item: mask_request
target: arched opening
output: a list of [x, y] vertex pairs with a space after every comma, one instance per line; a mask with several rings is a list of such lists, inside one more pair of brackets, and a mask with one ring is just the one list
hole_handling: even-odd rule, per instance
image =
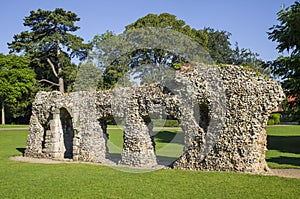
[[[193, 112], [196, 113], [194, 116], [196, 119], [200, 127], [204, 129], [204, 130], [206, 133], [209, 125], [210, 120], [209, 113], [209, 107], [207, 103], [199, 103], [197, 108], [199, 108], [199, 110]], [[196, 115], [199, 114], [201, 115]]]
[[64, 108], [61, 108], [60, 111], [60, 118], [63, 135], [63, 139], [64, 151], [63, 157], [68, 159], [72, 159], [73, 157], [73, 145], [74, 131], [72, 122], [72, 118], [68, 111]]
[[124, 123], [124, 119], [120, 118], [115, 118], [112, 116], [109, 117], [100, 119], [100, 124], [102, 128], [104, 136], [106, 136], [106, 144], [108, 153], [108, 157], [106, 158], [117, 164], [118, 164], [121, 159], [121, 155], [123, 147]]
[[144, 120], [148, 127], [149, 131], [149, 135], [151, 139], [155, 152], [157, 164], [163, 166], [171, 166], [174, 161], [179, 158], [183, 150], [184, 144], [184, 135], [183, 131], [179, 125], [179, 121], [175, 116], [168, 115], [164, 118], [145, 118]]

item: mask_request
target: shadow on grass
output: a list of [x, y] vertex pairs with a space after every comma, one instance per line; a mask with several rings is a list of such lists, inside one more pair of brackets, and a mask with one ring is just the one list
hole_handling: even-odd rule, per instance
[[296, 166], [300, 166], [300, 158], [287, 157], [281, 156], [277, 158], [271, 158], [266, 160], [269, 162], [271, 162], [279, 164], [286, 164]]
[[24, 155], [26, 148], [16, 148], [16, 150], [22, 153], [22, 155]]
[[111, 153], [110, 152], [109, 157], [108, 159], [112, 161], [117, 164], [118, 164], [118, 163], [121, 159], [121, 154], [119, 153]]
[[[268, 136], [267, 141], [269, 150], [277, 150], [281, 152], [286, 153], [300, 154], [300, 144], [299, 146], [300, 140], [300, 136]], [[279, 164], [284, 164], [296, 166], [300, 166], [300, 158], [292, 157], [281, 156], [277, 157], [274, 157], [266, 160], [269, 162], [271, 162]]]
[[289, 153], [300, 154], [300, 136], [268, 136], [267, 141], [269, 150], [277, 150], [283, 152]]
[[183, 133], [179, 133], [167, 131], [162, 131], [158, 132], [155, 136], [156, 142], [167, 143], [173, 143], [180, 144], [184, 144], [184, 135]]
[[160, 156], [156, 156], [158, 165], [162, 165], [171, 167], [174, 161], [178, 159], [180, 157], [174, 157]]
[[[173, 162], [179, 158], [180, 157], [174, 157], [160, 156], [156, 156], [157, 161], [158, 165], [171, 166], [172, 166]], [[110, 153], [110, 157], [108, 159], [112, 161], [117, 164], [118, 164], [121, 159], [121, 154], [114, 153]]]

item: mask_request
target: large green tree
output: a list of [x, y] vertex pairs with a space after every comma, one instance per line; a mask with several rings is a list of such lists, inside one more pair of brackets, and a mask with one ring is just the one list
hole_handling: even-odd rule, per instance
[[168, 13], [163, 13], [158, 15], [156, 14], [149, 14], [143, 17], [138, 19], [137, 21], [126, 26], [125, 27], [125, 31], [131, 30], [132, 29], [148, 27], [153, 27], [166, 29], [170, 29], [176, 31], [177, 31], [188, 36], [192, 39], [199, 43], [205, 49], [207, 49], [208, 39], [208, 37], [204, 30], [197, 30], [193, 28], [192, 28], [188, 25], [182, 20], [178, 19], [177, 18], [176, 16]]
[[14, 55], [6, 55], [0, 54], [0, 90], [1, 112], [2, 124], [5, 124], [5, 107], [9, 108], [12, 112], [9, 114], [13, 117], [24, 116], [24, 110], [32, 101], [32, 92], [34, 88], [35, 78], [35, 74], [33, 70], [29, 68], [29, 60], [27, 57]]
[[[175, 15], [173, 15], [166, 13], [158, 15], [154, 14], [149, 14], [139, 19], [135, 22], [125, 27], [126, 31], [137, 28], [150, 27], [166, 28], [174, 30], [186, 35], [203, 47], [204, 50], [207, 50], [213, 61], [217, 64], [228, 64], [245, 65], [255, 69], [259, 68], [261, 64], [261, 61], [258, 57], [260, 56], [256, 53], [254, 53], [249, 49], [239, 48], [237, 42], [233, 47], [230, 40], [231, 33], [223, 30], [216, 30], [212, 28], [208, 27], [198, 30], [192, 28], [188, 25], [182, 20], [177, 19]], [[158, 53], [162, 50], [159, 48], [155, 54], [158, 54], [158, 58], [162, 56], [163, 53]], [[173, 59], [174, 62], [183, 60]]]
[[[102, 85], [104, 85], [104, 89], [113, 87], [114, 85], [129, 70], [137, 75], [141, 82], [155, 81], [156, 79], [161, 79], [170, 73], [169, 69], [173, 67], [176, 68], [182, 63], [192, 61], [198, 61], [203, 63], [216, 64], [229, 64], [246, 65], [249, 67], [257, 69], [261, 63], [257, 54], [253, 53], [249, 50], [241, 49], [236, 45], [233, 50], [230, 41], [230, 32], [216, 30], [212, 28], [206, 28], [199, 30], [192, 28], [183, 21], [179, 19], [174, 15], [167, 13], [161, 14], [149, 14], [126, 26], [124, 32], [121, 36], [115, 35], [109, 31], [101, 35], [97, 35], [92, 41], [93, 47], [93, 51], [105, 57], [116, 57], [108, 63], [102, 64], [103, 80]], [[114, 56], [111, 55], [110, 51], [115, 52]], [[130, 44], [129, 40], [134, 40]]]
[[[176, 48], [184, 52], [190, 47], [187, 42], [184, 46], [182, 43], [186, 41], [186, 38], [180, 38], [181, 35], [185, 35], [200, 46], [205, 50], [208, 42], [207, 34], [202, 30], [198, 31], [185, 24], [185, 22], [176, 18], [176, 16], [166, 13], [158, 15], [154, 14], [149, 14], [139, 19], [135, 22], [126, 26], [123, 35], [116, 35], [109, 31], [101, 35], [97, 35], [93, 40], [93, 52], [100, 52], [98, 55], [100, 61], [102, 55], [115, 58], [102, 65], [102, 82], [100, 85], [101, 89], [108, 89], [113, 87], [122, 77], [122, 81], [127, 85], [130, 84], [129, 77], [125, 77], [128, 70], [134, 70], [134, 74], [139, 74], [138, 78], [145, 80], [150, 78], [153, 82], [153, 77], [158, 77], [160, 72], [160, 67], [168, 66], [172, 67], [174, 63], [187, 62], [186, 58], [181, 54], [171, 51], [174, 49], [168, 49], [164, 48], [166, 43], [170, 46], [174, 46], [177, 44]], [[170, 41], [170, 37], [177, 38], [179, 39]], [[126, 50], [132, 48], [133, 45], [137, 48], [127, 51]], [[168, 40], [174, 44], [167, 43]], [[186, 48], [186, 50], [182, 50], [182, 48]], [[154, 46], [161, 46], [159, 48]], [[108, 51], [114, 51], [112, 53]]]
[[[141, 28], [146, 28], [151, 27], [171, 30], [175, 33], [177, 32], [187, 36], [192, 40], [202, 46], [203, 50], [208, 50], [207, 46], [208, 42], [208, 35], [202, 30], [197, 30], [192, 28], [183, 21], [179, 19], [174, 15], [167, 13], [163, 13], [158, 15], [154, 14], [149, 14], [139, 19], [135, 22], [126, 26], [125, 27], [125, 32], [130, 32], [130, 30]], [[173, 52], [167, 52], [166, 49], [152, 48], [146, 49], [140, 49], [136, 51], [131, 54], [135, 60], [132, 60], [131, 65], [133, 66], [141, 62], [145, 63], [158, 64], [169, 64], [170, 66], [174, 63], [185, 62], [185, 57], [180, 55]], [[191, 46], [185, 46], [181, 44], [180, 39], [173, 42], [178, 42], [178, 48], [186, 48], [185, 51]], [[167, 40], [166, 36], [167, 37], [173, 35], [161, 35], [161, 37], [155, 39], [160, 40]]]
[[51, 86], [58, 87], [62, 93], [65, 89], [64, 80], [68, 74], [67, 71], [62, 71], [66, 68], [75, 67], [71, 63], [70, 59], [76, 57], [80, 59], [84, 59], [90, 46], [89, 44], [84, 44], [83, 39], [73, 34], [71, 34], [80, 28], [74, 24], [80, 20], [75, 13], [58, 8], [53, 11], [39, 9], [36, 11], [31, 11], [29, 16], [24, 17], [24, 26], [28, 27], [29, 31], [24, 31], [14, 36], [14, 41], [8, 44], [8, 45], [12, 52], [23, 52], [26, 56], [30, 57], [31, 67], [33, 67], [40, 82]]
[[290, 104], [292, 109], [295, 113], [295, 116], [300, 123], [300, 2], [296, 1], [295, 3], [288, 7], [283, 9], [277, 13], [278, 18], [277, 19], [279, 23], [270, 28], [270, 33], [268, 31], [269, 39], [278, 43], [277, 48], [279, 53], [285, 53], [286, 56], [281, 55], [274, 61], [270, 64], [272, 72], [276, 75], [281, 79], [283, 88], [284, 88], [287, 95], [291, 99]]

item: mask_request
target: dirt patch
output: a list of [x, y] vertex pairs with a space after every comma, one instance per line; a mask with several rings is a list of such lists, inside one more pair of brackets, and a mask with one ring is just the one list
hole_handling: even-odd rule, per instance
[[59, 161], [48, 159], [44, 159], [32, 158], [20, 156], [13, 156], [15, 157], [11, 157], [10, 160], [18, 161], [23, 162], [37, 163], [48, 164], [58, 164], [67, 163], [67, 161]]
[[299, 180], [300, 176], [300, 169], [271, 169], [270, 171], [270, 175], [278, 176], [288, 178], [298, 178]]

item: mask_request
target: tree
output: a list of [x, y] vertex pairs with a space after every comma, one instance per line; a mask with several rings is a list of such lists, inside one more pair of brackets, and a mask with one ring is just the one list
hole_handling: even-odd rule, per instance
[[231, 48], [231, 44], [229, 40], [231, 35], [232, 34], [226, 31], [221, 31], [215, 30], [212, 28], [204, 28], [204, 32], [208, 35], [208, 42], [207, 47], [210, 55], [214, 61], [218, 64], [231, 64], [232, 62], [232, 55], [233, 51]]
[[217, 65], [218, 64], [229, 64], [246, 66], [253, 69], [257, 70], [262, 73], [266, 73], [261, 67], [263, 63], [261, 59], [259, 59], [259, 55], [258, 53], [254, 53], [249, 49], [242, 48], [240, 49], [237, 42], [235, 44], [233, 48], [230, 42], [230, 39], [231, 33], [228, 32], [223, 30], [221, 31], [208, 27], [209, 28], [204, 28], [204, 32], [208, 35], [208, 42], [207, 47], [210, 55]]
[[[125, 27], [125, 33], [135, 29], [142, 28], [152, 27], [172, 30], [178, 32], [187, 36], [192, 40], [199, 44], [204, 50], [208, 50], [207, 46], [208, 42], [208, 37], [205, 31], [192, 28], [188, 25], [182, 20], [177, 19], [176, 16], [168, 13], [163, 13], [159, 15], [153, 14], [149, 14], [139, 19], [135, 22], [126, 26]], [[130, 55], [136, 59], [130, 64], [135, 65], [142, 62], [147, 62], [153, 64], [163, 64], [172, 66], [173, 63], [178, 63], [187, 61], [181, 56], [172, 52], [168, 52], [164, 49], [140, 49]], [[180, 47], [180, 41], [174, 41], [178, 43], [178, 47]], [[188, 48], [190, 46], [181, 46], [181, 48], [184, 47]], [[162, 36], [163, 40], [167, 38], [163, 38], [163, 34]], [[171, 62], [168, 61], [171, 59]]]
[[[116, 58], [108, 62], [103, 57], [109, 56], [107, 51], [107, 45], [111, 46], [113, 49], [117, 50], [121, 45], [119, 40], [115, 40], [116, 36], [112, 31], [107, 30], [105, 33], [98, 35], [94, 36], [91, 42], [92, 47], [92, 51], [89, 56], [89, 60], [92, 59], [96, 66], [92, 67], [90, 61], [90, 60], [85, 64], [80, 67], [86, 67], [90, 73], [98, 74], [99, 76], [97, 88], [101, 90], [105, 90], [113, 88], [113, 87], [117, 82], [128, 70], [128, 66], [124, 66], [125, 62], [121, 63]], [[83, 71], [78, 75], [82, 74], [82, 76], [93, 76], [93, 74], [87, 74], [87, 71]], [[95, 77], [91, 78], [94, 79]]]
[[82, 60], [87, 56], [87, 51], [91, 46], [88, 44], [83, 44], [83, 39], [70, 33], [77, 31], [80, 28], [74, 24], [80, 20], [75, 13], [61, 9], [63, 8], [58, 8], [53, 11], [39, 9], [36, 11], [31, 11], [29, 16], [25, 17], [24, 22], [24, 26], [29, 27], [30, 31], [24, 31], [14, 36], [14, 41], [8, 44], [8, 45], [12, 52], [24, 52], [26, 56], [30, 57], [31, 65], [35, 71], [40, 82], [49, 84], [52, 86], [58, 87], [61, 92], [64, 92], [65, 88], [64, 81], [64, 75], [67, 75], [63, 72], [63, 68], [71, 65], [70, 59], [76, 57]]
[[281, 79], [283, 88], [284, 88], [287, 96], [296, 100], [290, 100], [290, 105], [294, 111], [294, 115], [300, 123], [300, 36], [300, 2], [296, 1], [295, 3], [288, 7], [281, 10], [277, 13], [279, 24], [275, 25], [269, 29], [268, 35], [270, 40], [278, 43], [277, 47], [278, 53], [286, 53], [287, 56], [280, 55], [277, 59], [270, 63], [271, 71]]
[[[145, 83], [149, 83], [155, 81], [160, 81], [171, 75], [170, 70], [177, 63], [183, 63], [193, 61], [197, 61], [201, 59], [204, 63], [204, 57], [198, 56], [201, 53], [207, 57], [207, 46], [208, 38], [206, 33], [202, 30], [197, 30], [192, 28], [183, 21], [176, 18], [176, 16], [168, 13], [163, 13], [158, 15], [154, 14], [149, 14], [139, 19], [135, 22], [126, 26], [125, 27], [124, 35], [128, 38], [134, 39], [133, 45], [138, 46], [138, 47], [130, 52], [125, 53], [116, 63], [124, 63], [122, 67], [115, 68], [113, 65], [109, 67], [110, 75], [107, 77], [111, 77], [108, 81], [114, 82], [121, 77], [120, 73], [130, 70], [135, 79], [140, 79], [136, 82]], [[197, 56], [198, 60], [191, 59], [190, 55]], [[129, 83], [125, 77], [125, 82]], [[126, 43], [126, 39], [124, 39], [124, 43]]]
[[168, 13], [163, 13], [159, 15], [153, 14], [149, 14], [141, 18], [140, 18], [135, 22], [126, 26], [125, 27], [125, 31], [131, 30], [132, 29], [148, 27], [154, 27], [167, 29], [171, 29], [179, 32], [188, 36], [192, 39], [199, 43], [203, 48], [207, 50], [207, 46], [208, 40], [207, 34], [202, 30], [197, 30], [193, 28], [186, 24], [183, 20], [178, 20], [176, 16]]
[[257, 70], [262, 73], [268, 75], [268, 72], [262, 68], [262, 65], [265, 63], [259, 58], [259, 54], [258, 53], [254, 53], [249, 49], [242, 48], [240, 49], [237, 42], [236, 44], [235, 42], [235, 48], [236, 49], [232, 50], [232, 59], [230, 64], [236, 65], [240, 65], [244, 66]]
[[33, 70], [29, 68], [29, 59], [26, 57], [14, 55], [6, 55], [0, 54], [0, 90], [1, 110], [2, 114], [1, 115], [2, 120], [2, 124], [5, 124], [5, 106], [10, 108], [9, 109], [13, 111], [13, 117], [19, 116], [19, 110], [24, 109], [32, 102], [31, 93], [33, 91], [33, 87], [35, 82], [35, 74]]
[[[239, 48], [237, 42], [233, 49], [231, 45], [230, 40], [231, 33], [221, 30], [216, 30], [212, 28], [208, 27], [198, 30], [194, 29], [189, 26], [182, 20], [176, 19], [176, 16], [166, 13], [164, 13], [159, 15], [151, 14], [148, 15], [139, 19], [135, 22], [125, 27], [126, 31], [136, 28], [151, 27], [168, 28], [179, 32], [186, 35], [195, 41], [202, 46], [204, 50], [207, 50], [213, 61], [217, 64], [229, 64], [246, 65], [250, 67], [255, 69], [260, 68], [262, 62], [258, 57], [260, 56], [256, 53], [254, 53], [249, 49]], [[154, 51], [158, 60], [164, 55], [164, 52], [161, 52], [161, 49], [157, 49], [159, 50]], [[175, 59], [171, 62], [177, 63], [183, 61], [179, 59]], [[156, 57], [150, 55], [147, 57]]]
[[220, 31], [210, 28], [206, 28], [199, 30], [192, 28], [182, 20], [177, 19], [175, 15], [164, 13], [159, 15], [153, 14], [149, 14], [126, 26], [123, 35], [116, 35], [109, 31], [101, 35], [97, 35], [92, 41], [93, 47], [93, 52], [97, 52], [98, 57], [114, 57], [114, 59], [107, 59], [111, 62], [105, 64], [101, 63], [103, 73], [102, 77], [104, 89], [111, 88], [130, 70], [131, 75], [140, 80], [139, 82], [144, 83], [164, 79], [166, 76], [171, 77], [170, 73], [172, 69], [178, 69], [184, 63], [195, 61], [207, 64], [245, 64], [256, 69], [259, 62], [258, 55], [248, 50], [236, 48], [233, 51], [229, 40], [231, 35], [228, 31]]

